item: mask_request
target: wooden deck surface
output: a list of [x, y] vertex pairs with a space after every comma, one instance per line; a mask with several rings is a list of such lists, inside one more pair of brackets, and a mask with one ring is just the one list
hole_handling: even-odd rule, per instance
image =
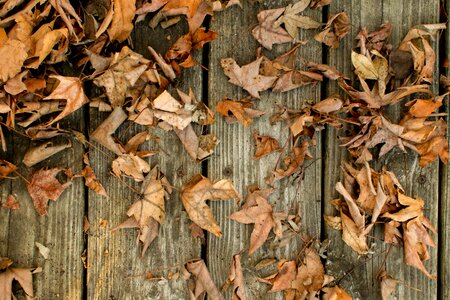
[[[303, 245], [301, 235], [295, 236], [286, 247], [272, 248], [269, 242], [250, 256], [246, 252], [252, 227], [234, 222], [227, 217], [238, 208], [234, 201], [210, 202], [211, 207], [223, 233], [221, 239], [207, 233], [205, 245], [192, 238], [188, 227], [190, 223], [175, 190], [166, 206], [166, 223], [160, 227], [159, 235], [142, 259], [134, 230], [110, 231], [125, 220], [128, 207], [134, 202], [134, 192], [109, 173], [112, 159], [105, 154], [106, 150], [98, 145], [88, 151], [93, 168], [110, 195], [107, 199], [87, 190], [81, 180], [75, 181], [56, 203], [52, 203], [47, 216], [38, 217], [22, 181], [3, 181], [0, 185], [0, 200], [4, 201], [11, 192], [20, 200], [21, 209], [13, 211], [0, 208], [0, 257], [10, 257], [19, 266], [42, 266], [43, 272], [35, 276], [34, 288], [38, 299], [115, 299], [189, 299], [185, 281], [181, 278], [158, 282], [145, 279], [145, 272], [164, 273], [174, 271], [188, 259], [203, 256], [216, 284], [220, 287], [227, 278], [233, 255], [242, 251], [242, 262], [246, 279], [248, 299], [283, 299], [282, 293], [267, 293], [269, 287], [256, 279], [271, 272], [255, 271], [255, 264], [263, 258], [294, 258]], [[327, 129], [322, 132], [313, 154], [313, 163], [306, 168], [303, 181], [292, 183], [282, 180], [273, 198], [276, 208], [300, 212], [302, 230], [312, 236], [331, 241], [326, 267], [327, 273], [343, 279], [338, 283], [356, 299], [381, 299], [376, 274], [381, 267], [401, 281], [395, 293], [395, 299], [450, 299], [450, 204], [449, 187], [450, 175], [447, 167], [437, 162], [421, 169], [416, 153], [394, 151], [381, 160], [395, 172], [409, 195], [417, 195], [426, 200], [426, 213], [439, 233], [433, 237], [439, 246], [431, 250], [431, 259], [424, 264], [430, 272], [438, 274], [438, 280], [430, 280], [419, 271], [404, 264], [402, 249], [394, 247], [387, 262], [382, 254], [390, 247], [380, 241], [374, 242], [375, 254], [368, 259], [357, 256], [341, 239], [341, 233], [324, 225], [322, 214], [333, 210], [329, 201], [337, 196], [334, 186], [340, 179], [340, 168], [347, 151], [338, 144], [336, 129]], [[221, 140], [214, 155], [199, 165], [187, 155], [175, 134], [155, 130], [155, 134], [162, 138], [159, 143], [146, 143], [148, 150], [165, 150], [150, 160], [151, 166], [158, 164], [173, 186], [180, 187], [195, 174], [202, 173], [213, 180], [224, 178], [232, 179], [240, 195], [245, 195], [247, 186], [253, 183], [263, 187], [268, 168], [273, 168], [278, 156], [272, 155], [257, 161], [252, 159], [254, 150], [253, 131], [270, 135], [284, 143], [289, 133], [284, 124], [270, 125], [268, 119], [277, 103], [300, 109], [305, 101], [314, 102], [339, 91], [336, 84], [326, 81], [321, 85], [302, 87], [287, 93], [264, 92], [257, 108], [270, 112], [246, 128], [238, 124], [228, 124], [219, 116], [209, 130]], [[287, 5], [293, 1], [263, 1], [241, 0], [243, 7], [234, 6], [211, 20], [210, 27], [220, 35], [195, 58], [204, 63], [208, 71], [195, 67], [184, 72], [177, 87], [185, 92], [191, 87], [197, 96], [210, 107], [226, 97], [238, 99], [246, 95], [242, 89], [229, 83], [220, 66], [220, 58], [234, 57], [240, 66], [255, 60], [258, 45], [249, 31], [257, 24], [256, 15], [258, 11]], [[327, 16], [344, 10], [350, 16], [352, 29], [335, 51], [312, 40], [316, 31], [301, 31], [302, 39], [311, 41], [300, 48], [298, 56], [312, 61], [330, 64], [346, 74], [351, 74], [350, 51], [356, 44], [354, 38], [363, 25], [373, 31], [386, 21], [393, 23], [393, 33], [390, 40], [395, 47], [412, 25], [438, 22], [445, 9], [450, 13], [450, 4], [446, 7], [438, 0], [336, 0], [324, 10], [310, 11], [316, 20], [326, 20]], [[164, 52], [174, 39], [183, 33], [183, 28], [153, 31], [143, 21], [135, 29], [133, 36], [134, 50], [148, 57], [147, 45]], [[86, 108], [64, 121], [66, 126], [90, 134], [109, 114]], [[70, 166], [77, 171], [81, 171], [84, 148], [79, 144], [32, 168]], [[21, 160], [30, 143], [21, 137], [8, 135], [8, 139], [19, 152], [9, 153], [6, 159], [21, 166], [20, 173], [28, 177], [33, 169], [23, 167]], [[450, 53], [450, 34], [448, 30], [433, 45], [443, 59]], [[117, 134], [125, 140], [138, 132], [139, 128], [120, 128]], [[46, 245], [52, 252], [46, 261], [39, 254], [34, 242]], [[438, 59], [436, 71], [450, 76], [448, 69], [441, 68]], [[86, 217], [90, 223], [90, 229], [84, 235], [83, 224]], [[287, 46], [277, 48], [278, 55], [288, 50]], [[81, 257], [87, 257], [85, 269]], [[435, 92], [439, 88], [436, 74]], [[225, 293], [227, 300], [232, 295]]]

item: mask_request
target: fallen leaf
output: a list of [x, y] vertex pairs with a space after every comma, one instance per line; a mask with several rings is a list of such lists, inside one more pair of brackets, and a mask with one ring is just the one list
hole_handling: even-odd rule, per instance
[[252, 108], [253, 104], [250, 99], [244, 97], [243, 99], [235, 101], [234, 100], [226, 99], [219, 101], [215, 108], [218, 113], [226, 117], [226, 121], [229, 123], [233, 123], [234, 119], [235, 119], [245, 127], [247, 127], [253, 122], [253, 118], [259, 117], [265, 113], [265, 112], [258, 110]]
[[256, 130], [253, 135], [253, 136], [255, 143], [255, 152], [253, 158], [256, 160], [258, 160], [265, 156], [266, 156], [272, 153], [281, 151], [281, 149], [278, 142], [275, 138], [268, 136], [260, 136]]
[[[32, 275], [41, 271], [41, 268], [13, 268], [8, 266], [12, 264], [11, 260], [7, 259], [7, 264], [3, 271], [0, 267], [0, 271], [0, 289], [0, 300], [7, 300], [16, 299], [12, 291], [13, 281], [17, 281], [22, 288], [24, 292], [27, 299], [34, 299], [33, 282]], [[4, 260], [0, 260], [0, 266], [6, 261]]]
[[66, 149], [71, 147], [72, 145], [70, 141], [63, 144], [55, 145], [51, 142], [46, 142], [38, 146], [29, 148], [25, 154], [23, 159], [23, 163], [28, 167], [31, 167], [36, 164]]
[[252, 34], [257, 41], [263, 46], [271, 51], [273, 44], [280, 44], [290, 42], [292, 41], [292, 37], [283, 28], [279, 27], [275, 28], [274, 24], [278, 17], [282, 15], [285, 10], [285, 8], [266, 10], [259, 12], [257, 16], [259, 24], [252, 30]]
[[282, 24], [284, 24], [288, 33], [294, 40], [294, 41], [298, 39], [299, 32], [298, 28], [309, 29], [314, 29], [320, 27], [321, 23], [318, 22], [307, 16], [303, 16], [297, 15], [306, 9], [310, 4], [311, 0], [299, 0], [297, 3], [288, 5], [285, 9], [282, 16], [278, 18], [276, 22], [274, 23], [274, 27], [278, 27]]
[[389, 300], [389, 296], [393, 293], [395, 292], [397, 285], [399, 281], [394, 279], [384, 271], [382, 271], [377, 277], [380, 282], [381, 296], [382, 300]]
[[56, 99], [66, 100], [66, 104], [62, 112], [54, 119], [47, 124], [50, 125], [58, 121], [72, 113], [83, 106], [85, 104], [89, 102], [89, 100], [85, 94], [83, 88], [82, 83], [80, 79], [76, 77], [68, 77], [56, 75], [51, 75], [50, 78], [55, 78], [60, 82], [54, 91], [48, 96], [43, 100]]
[[274, 191], [271, 189], [260, 190], [257, 188], [251, 187], [247, 196], [245, 204], [242, 207], [240, 211], [235, 212], [229, 216], [229, 218], [240, 223], [247, 224], [255, 224], [250, 239], [249, 254], [252, 254], [265, 243], [269, 235], [270, 231], [276, 227], [276, 222], [274, 218], [272, 206], [268, 202], [266, 198]]
[[330, 16], [325, 27], [322, 32], [321, 32], [314, 37], [317, 41], [321, 42], [332, 48], [338, 48], [340, 39], [341, 40], [349, 33], [351, 24], [350, 25], [350, 20], [346, 12], [341, 12]]
[[38, 242], [35, 242], [36, 247], [38, 248], [40, 253], [46, 261], [48, 258], [50, 253], [50, 249], [46, 247], [42, 244]]
[[123, 173], [128, 176], [134, 179], [135, 181], [140, 182], [144, 180], [144, 174], [150, 172], [150, 165], [144, 160], [138, 156], [137, 156], [132, 153], [128, 154], [123, 154], [116, 158], [112, 163], [112, 170], [114, 174], [119, 178]]
[[122, 42], [127, 39], [129, 35], [133, 29], [133, 19], [135, 15], [136, 8], [135, 4], [136, 0], [113, 0], [111, 4], [113, 7], [113, 14], [110, 26], [108, 30], [109, 35], [111, 40], [117, 40], [118, 42]]
[[48, 200], [57, 201], [60, 196], [64, 191], [67, 187], [71, 185], [71, 182], [67, 182], [62, 185], [56, 177], [63, 169], [59, 168], [54, 168], [50, 169], [41, 169], [33, 173], [30, 178], [29, 183], [25, 183], [36, 210], [40, 216], [47, 215]]
[[291, 288], [292, 281], [295, 279], [296, 275], [296, 265], [295, 261], [289, 261], [281, 260], [277, 265], [277, 269], [278, 271], [275, 277], [271, 280], [272, 282], [272, 287], [269, 292], [281, 291], [286, 290]]
[[126, 114], [121, 107], [116, 107], [113, 111], [95, 130], [91, 135], [92, 139], [118, 155], [122, 155], [122, 151], [118, 144], [114, 140], [112, 136], [115, 132], [120, 126], [127, 118], [127, 114]]
[[338, 286], [335, 286], [330, 288], [328, 287], [323, 288], [322, 290], [324, 293], [322, 300], [352, 300], [353, 298], [344, 290]]
[[17, 40], [10, 40], [8, 39], [6, 43], [0, 47], [0, 80], [4, 83], [8, 81], [8, 79], [15, 77], [21, 70], [24, 63], [28, 56], [23, 43]]
[[203, 260], [201, 259], [194, 259], [189, 261], [184, 264], [184, 276], [187, 281], [188, 279], [188, 287], [189, 291], [190, 299], [195, 300], [199, 300], [204, 299], [205, 293], [207, 294], [209, 299], [216, 300], [223, 300], [224, 298], [220, 293], [218, 289], [214, 283], [210, 274]]
[[89, 158], [87, 153], [86, 152], [83, 156], [83, 161], [85, 165], [84, 169], [82, 171], [81, 175], [84, 177], [85, 181], [85, 185], [99, 195], [103, 196], [107, 198], [108, 198], [107, 192], [101, 183], [98, 179], [90, 165]]
[[310, 247], [305, 249], [304, 259], [302, 263], [298, 268], [297, 273], [295, 278], [291, 284], [291, 288], [296, 289], [300, 294], [307, 293], [312, 296], [316, 295], [324, 285], [325, 275], [325, 270], [322, 264], [321, 259], [317, 252], [314, 248]]
[[1, 159], [0, 160], [0, 180], [5, 178], [11, 173], [16, 171], [17, 169], [17, 167], [13, 164], [5, 160]]
[[265, 76], [259, 75], [259, 69], [263, 58], [261, 56], [260, 58], [251, 63], [246, 65], [240, 68], [235, 61], [231, 58], [226, 58], [221, 60], [221, 65], [224, 70], [225, 75], [229, 77], [229, 82], [236, 85], [242, 87], [249, 92], [251, 96], [256, 98], [260, 98], [259, 92], [269, 89], [273, 84], [276, 81], [277, 77], [269, 76]]
[[9, 209], [16, 210], [20, 208], [20, 204], [13, 195], [8, 195], [8, 196], [5, 203], [3, 203], [1, 207]]
[[238, 198], [240, 197], [230, 181], [225, 179], [213, 183], [207, 178], [200, 175], [196, 175], [188, 182], [182, 188], [180, 197], [184, 207], [189, 216], [192, 221], [202, 228], [209, 231], [219, 237], [223, 234], [221, 231], [215, 220], [211, 210], [206, 203], [206, 200], [226, 200], [234, 198]]
[[246, 295], [244, 278], [243, 271], [241, 265], [241, 259], [240, 255], [233, 255], [233, 258], [231, 267], [228, 278], [228, 281], [232, 283], [233, 285], [232, 297], [230, 298], [233, 300], [245, 300], [247, 299]]

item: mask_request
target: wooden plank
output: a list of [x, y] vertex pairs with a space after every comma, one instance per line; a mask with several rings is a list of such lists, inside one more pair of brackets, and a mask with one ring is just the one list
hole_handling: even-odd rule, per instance
[[[83, 287], [83, 265], [80, 257], [84, 246], [83, 236], [84, 196], [84, 183], [79, 179], [74, 181], [71, 187], [66, 190], [56, 202], [50, 202], [47, 216], [40, 217], [37, 213], [27, 191], [25, 184], [22, 180], [18, 179], [11, 182], [11, 193], [15, 195], [21, 206], [18, 210], [12, 211], [1, 220], [1, 227], [7, 222], [6, 243], [0, 255], [9, 257], [15, 262], [16, 266], [29, 267], [41, 266], [44, 271], [34, 276], [34, 291], [39, 299], [82, 299]], [[18, 135], [14, 135], [9, 151], [13, 151], [13, 162], [19, 167], [18, 171], [26, 178], [30, 178], [31, 172], [44, 167], [71, 167], [75, 173], [81, 173], [83, 149], [79, 143], [74, 143], [72, 148], [67, 149], [40, 163], [31, 168], [26, 167], [21, 163], [26, 149], [35, 144]], [[83, 114], [81, 110], [61, 122], [61, 128], [70, 128], [82, 131], [84, 126], [82, 120]], [[45, 261], [35, 245], [35, 242], [39, 242], [50, 249], [49, 259]], [[6, 194], [2, 192], [2, 198]]]
[[[449, 166], [441, 164], [440, 192], [439, 211], [439, 229], [438, 227], [439, 235], [439, 266], [438, 283], [440, 299], [450, 299], [450, 258], [448, 254], [450, 251], [450, 197], [450, 175]], [[450, 48], [450, 31], [448, 28], [445, 33], [444, 42], [445, 40], [444, 50], [444, 58], [449, 58]], [[442, 5], [445, 5], [447, 16], [450, 14], [450, 6], [448, 1]], [[450, 106], [447, 99], [445, 103], [445, 109], [448, 114], [450, 113]], [[450, 69], [446, 68], [446, 76], [450, 76]], [[447, 115], [447, 121], [450, 128], [450, 123], [449, 117]], [[450, 131], [448, 127], [447, 135]]]
[[[150, 161], [151, 166], [158, 164], [161, 170], [168, 178], [171, 184], [176, 188], [170, 200], [166, 202], [166, 222], [159, 230], [159, 235], [149, 248], [145, 256], [141, 258], [142, 246], [136, 244], [137, 231], [125, 229], [111, 233], [110, 229], [115, 227], [126, 219], [126, 213], [131, 204], [135, 202], [137, 195], [120, 181], [110, 174], [111, 158], [105, 156], [102, 152], [113, 153], [100, 146], [101, 151], [91, 148], [90, 155], [94, 170], [109, 193], [110, 199], [105, 199], [89, 191], [89, 220], [91, 224], [88, 241], [88, 254], [87, 299], [185, 299], [188, 294], [184, 279], [170, 280], [165, 286], [153, 281], [148, 281], [142, 276], [127, 279], [127, 276], [139, 275], [151, 271], [156, 271], [155, 275], [167, 275], [168, 271], [177, 272], [177, 267], [187, 260], [200, 255], [200, 244], [190, 236], [188, 216], [182, 209], [177, 190], [190, 178], [195, 174], [200, 173], [200, 164], [194, 162], [185, 152], [178, 138], [174, 133], [155, 129], [150, 131], [161, 138], [159, 147], [154, 143], [147, 143], [144, 148], [162, 151]], [[144, 23], [137, 26], [133, 38], [136, 51], [150, 57], [146, 46], [150, 45], [163, 54], [172, 42], [185, 31], [177, 26], [169, 30], [153, 30]], [[200, 100], [202, 86], [200, 66], [183, 71], [178, 88], [185, 92], [191, 87]], [[125, 125], [118, 130], [117, 135], [125, 141], [145, 128]], [[91, 108], [90, 115], [90, 133], [108, 116]], [[107, 227], [101, 225], [102, 220], [108, 220]], [[136, 188], [139, 187], [127, 179], [126, 182]], [[171, 42], [166, 41], [170, 34]], [[200, 55], [197, 59], [202, 60]]]
[[[253, 132], [257, 130], [260, 134], [274, 136], [282, 146], [288, 137], [288, 126], [279, 124], [273, 126], [269, 125], [269, 117], [276, 109], [276, 104], [300, 109], [305, 100], [312, 102], [320, 100], [320, 85], [313, 87], [305, 87], [286, 93], [263, 92], [260, 100], [255, 100], [255, 108], [266, 111], [267, 115], [255, 120], [253, 124], [246, 128], [239, 124], [228, 124], [219, 116], [211, 130], [221, 139], [216, 153], [208, 162], [208, 177], [214, 180], [225, 178], [232, 179], [239, 193], [244, 197], [250, 184], [256, 184], [261, 188], [266, 187], [264, 179], [276, 164], [279, 154], [273, 154], [258, 161], [252, 159], [254, 152]], [[303, 246], [299, 235], [290, 241], [289, 245], [280, 249], [271, 249], [269, 241], [252, 255], [248, 256], [249, 239], [253, 226], [240, 224], [229, 219], [229, 215], [240, 208], [232, 201], [215, 201], [210, 204], [224, 234], [220, 239], [208, 234], [207, 251], [207, 263], [214, 280], [220, 286], [225, 282], [231, 263], [232, 255], [244, 250], [242, 257], [242, 262], [248, 289], [247, 296], [251, 299], [282, 299], [282, 293], [267, 294], [268, 286], [258, 282], [256, 277], [270, 273], [274, 269], [255, 272], [254, 265], [263, 258], [271, 257], [292, 259]], [[226, 97], [237, 100], [248, 95], [242, 88], [230, 84], [220, 65], [220, 59], [228, 57], [234, 58], [240, 66], [247, 64], [256, 59], [255, 50], [260, 46], [251, 34], [251, 28], [257, 24], [256, 14], [261, 10], [286, 6], [293, 1], [264, 1], [265, 3], [257, 4], [250, 1], [241, 1], [243, 8], [233, 7], [221, 13], [212, 20], [211, 27], [219, 34], [219, 38], [211, 44], [208, 86], [209, 106], [214, 107], [218, 102]], [[311, 152], [316, 160], [305, 171], [305, 179], [299, 185], [289, 183], [286, 178], [274, 186], [278, 189], [270, 199], [271, 203], [275, 204], [275, 210], [289, 210], [293, 212], [300, 208], [302, 220], [301, 225], [304, 232], [320, 238], [321, 202], [321, 142], [320, 137], [316, 149]], [[309, 60], [321, 62], [321, 45], [313, 40], [314, 31], [301, 30], [301, 40], [309, 40], [308, 45], [300, 48], [299, 55]], [[264, 51], [265, 55], [273, 58], [289, 49], [291, 45], [274, 46], [274, 51]], [[321, 11], [307, 11], [316, 20], [321, 20]]]
[[[331, 13], [344, 10], [349, 13], [353, 26], [352, 31], [341, 49], [329, 55], [330, 63], [350, 75], [351, 63], [349, 57], [350, 50], [356, 45], [352, 39], [362, 26], [368, 26], [369, 31], [374, 30], [384, 21], [390, 21], [393, 25], [393, 32], [390, 42], [396, 47], [411, 26], [423, 23], [432, 23], [438, 21], [439, 1], [421, 1], [417, 2], [386, 0], [381, 3], [376, 3], [372, 1], [335, 1], [331, 7]], [[340, 239], [340, 233], [333, 232], [331, 228], [326, 228], [326, 234], [334, 241], [329, 259], [328, 269], [333, 273], [345, 270], [353, 269], [340, 283], [354, 296], [364, 299], [374, 299], [379, 298], [379, 286], [376, 282], [376, 274], [384, 262], [384, 255], [379, 255], [371, 258], [365, 263], [354, 254]], [[426, 212], [433, 224], [437, 226], [438, 176], [438, 164], [434, 163], [426, 168], [419, 168], [418, 163], [418, 158], [416, 154], [409, 152], [405, 155], [398, 151], [393, 151], [383, 158], [378, 165], [384, 164], [396, 173], [409, 195], [418, 195], [427, 200]], [[403, 251], [399, 248], [393, 248], [384, 266], [387, 272], [404, 283], [399, 286], [395, 295], [400, 299], [423, 299], [423, 297], [435, 298], [437, 291], [436, 281], [430, 280], [414, 268], [406, 266], [403, 262]], [[346, 155], [342, 149], [328, 147], [335, 138], [336, 132], [330, 131], [327, 140], [327, 148], [330, 152], [326, 160], [326, 174], [337, 174], [339, 163]], [[333, 190], [334, 185], [340, 175], [333, 175], [326, 178], [325, 191], [326, 211], [332, 211], [328, 201], [337, 195]], [[432, 249], [431, 254], [431, 260], [425, 264], [430, 271], [436, 273], [437, 263], [437, 249]], [[388, 247], [375, 239], [375, 252], [379, 254], [388, 249]], [[390, 108], [390, 116], [399, 118], [399, 110]], [[434, 237], [437, 242], [437, 236]]]

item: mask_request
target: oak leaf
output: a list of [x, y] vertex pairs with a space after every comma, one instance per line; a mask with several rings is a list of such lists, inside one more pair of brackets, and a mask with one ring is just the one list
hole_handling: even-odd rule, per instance
[[236, 85], [242, 87], [249, 92], [251, 96], [256, 98], [260, 98], [259, 93], [260, 91], [264, 91], [268, 89], [273, 85], [277, 78], [273, 76], [267, 76], [259, 75], [259, 69], [263, 58], [262, 57], [246, 65], [241, 67], [237, 64], [235, 60], [231, 58], [226, 58], [221, 60], [221, 65], [224, 70], [225, 75], [229, 77], [229, 82]]
[[213, 183], [207, 178], [200, 175], [196, 175], [188, 182], [182, 188], [180, 197], [184, 207], [189, 216], [192, 221], [202, 228], [209, 231], [219, 237], [222, 235], [221, 229], [217, 224], [211, 210], [206, 203], [206, 200], [227, 200], [240, 197], [229, 179], [224, 179]]
[[26, 183], [26, 186], [31, 197], [36, 210], [40, 216], [46, 215], [47, 213], [48, 204], [49, 200], [57, 201], [60, 196], [64, 191], [67, 187], [71, 185], [71, 182], [67, 182], [61, 185], [60, 181], [55, 177], [64, 169], [58, 168], [54, 168], [50, 169], [41, 169], [33, 173], [30, 178], [29, 183]]

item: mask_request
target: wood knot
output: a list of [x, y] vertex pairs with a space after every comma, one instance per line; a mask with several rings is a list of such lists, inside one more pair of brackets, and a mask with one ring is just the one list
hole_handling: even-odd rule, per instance
[[419, 175], [417, 179], [418, 183], [421, 184], [425, 184], [427, 181], [427, 179], [425, 175]]
[[233, 171], [231, 167], [226, 167], [223, 171], [223, 175], [228, 177], [232, 175], [233, 173]]

